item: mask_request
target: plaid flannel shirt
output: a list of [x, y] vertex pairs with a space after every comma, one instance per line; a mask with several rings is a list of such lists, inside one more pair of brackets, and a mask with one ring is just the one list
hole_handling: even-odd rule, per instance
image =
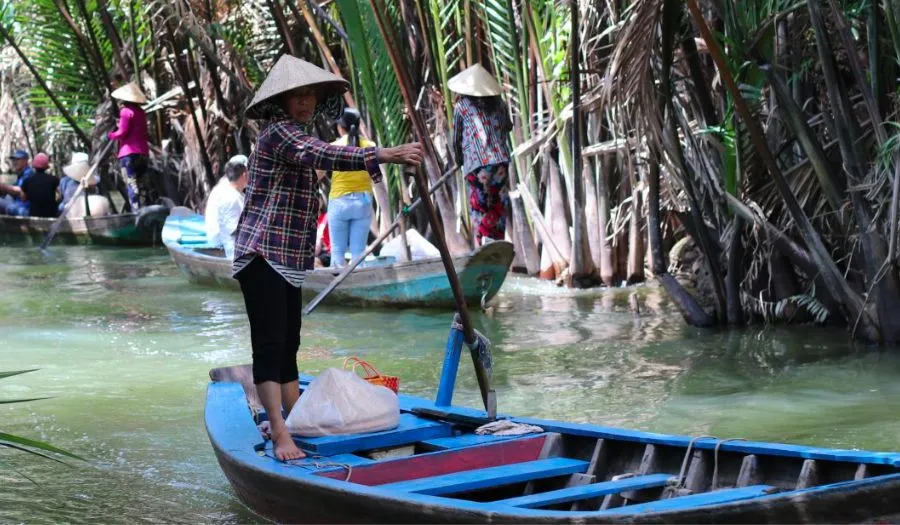
[[276, 265], [300, 271], [313, 269], [316, 227], [319, 212], [318, 183], [315, 170], [351, 171], [366, 170], [375, 182], [379, 182], [381, 178], [376, 148], [363, 148], [331, 145], [309, 135], [300, 123], [287, 119], [277, 119], [267, 122], [258, 137], [255, 149], [249, 159], [249, 183], [245, 192], [245, 206], [238, 225], [234, 257], [236, 261], [243, 256], [257, 254]]
[[469, 174], [485, 166], [510, 163], [510, 157], [508, 142], [509, 125], [507, 116], [499, 112], [487, 112], [476, 106], [469, 97], [461, 97], [454, 106], [453, 123], [453, 144], [457, 151], [457, 162], [462, 162], [463, 174]]

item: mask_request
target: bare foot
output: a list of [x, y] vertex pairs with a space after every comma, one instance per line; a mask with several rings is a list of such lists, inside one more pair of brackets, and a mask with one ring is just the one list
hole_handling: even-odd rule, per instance
[[307, 456], [295, 444], [289, 432], [285, 432], [273, 437], [275, 457], [281, 461], [286, 461], [305, 458]]

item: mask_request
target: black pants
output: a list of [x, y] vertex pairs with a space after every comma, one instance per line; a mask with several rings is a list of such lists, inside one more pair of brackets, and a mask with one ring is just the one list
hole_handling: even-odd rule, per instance
[[297, 355], [300, 343], [301, 315], [301, 290], [291, 285], [261, 257], [257, 256], [252, 262], [238, 273], [237, 277], [240, 283], [251, 328], [251, 335], [254, 384], [269, 381], [285, 384], [298, 379]]

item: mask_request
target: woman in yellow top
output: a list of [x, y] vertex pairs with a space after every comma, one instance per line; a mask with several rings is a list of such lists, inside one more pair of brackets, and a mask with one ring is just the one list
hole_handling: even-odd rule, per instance
[[[366, 171], [336, 172], [332, 174], [327, 215], [331, 244], [331, 267], [342, 267], [346, 265], [345, 255], [348, 245], [353, 259], [365, 251], [367, 241], [373, 214], [371, 177]], [[360, 115], [357, 110], [346, 107], [338, 123], [338, 131], [342, 136], [332, 144], [344, 146], [375, 147], [374, 143], [359, 135]]]

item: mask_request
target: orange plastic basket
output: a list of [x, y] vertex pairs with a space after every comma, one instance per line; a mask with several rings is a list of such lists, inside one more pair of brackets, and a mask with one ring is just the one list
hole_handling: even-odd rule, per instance
[[355, 372], [358, 365], [364, 372], [363, 379], [372, 384], [386, 387], [398, 394], [399, 386], [399, 378], [396, 376], [383, 375], [370, 363], [357, 357], [348, 357], [344, 359], [343, 368], [347, 369], [349, 364], [352, 363], [351, 370]]

